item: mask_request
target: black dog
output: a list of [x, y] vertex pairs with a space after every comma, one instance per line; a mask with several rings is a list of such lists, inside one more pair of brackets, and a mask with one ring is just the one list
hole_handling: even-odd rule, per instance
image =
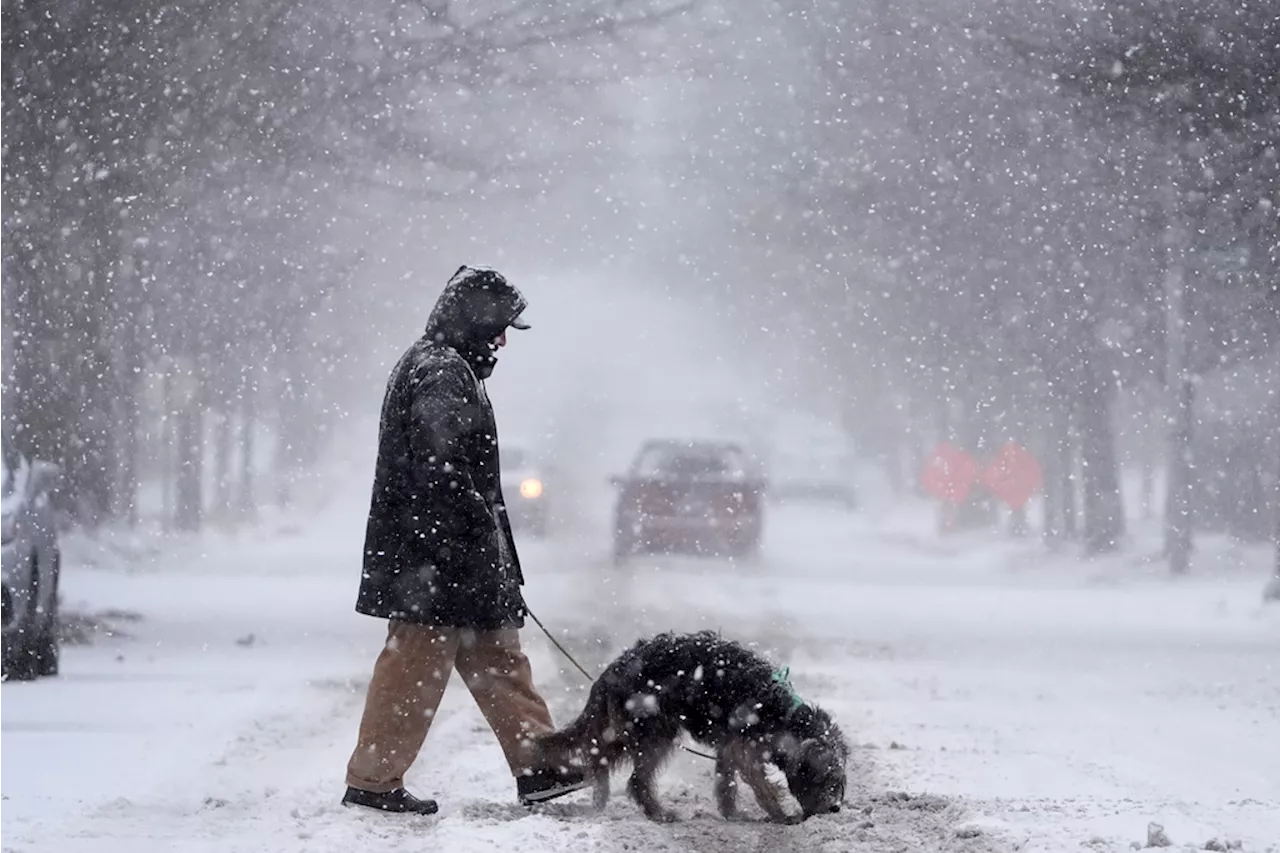
[[[825, 711], [800, 701], [768, 661], [741, 645], [709, 631], [683, 635], [666, 633], [638, 643], [615, 660], [593, 685], [582, 714], [563, 729], [534, 739], [543, 763], [581, 767], [595, 783], [595, 805], [602, 808], [608, 800], [610, 771], [629, 762], [634, 768], [627, 788], [650, 819], [670, 822], [676, 817], [657, 802], [653, 780], [684, 731], [716, 752], [716, 797], [721, 815], [730, 819], [736, 812], [737, 774], [742, 776], [771, 820], [793, 824], [817, 814], [839, 811], [844, 795], [848, 746], [840, 730]], [[782, 797], [788, 788], [803, 814], [784, 808]], [[768, 778], [770, 765], [780, 769], [786, 784]]]

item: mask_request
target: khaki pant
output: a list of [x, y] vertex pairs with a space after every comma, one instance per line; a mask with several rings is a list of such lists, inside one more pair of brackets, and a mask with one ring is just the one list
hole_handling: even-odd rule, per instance
[[432, 627], [390, 620], [387, 641], [375, 665], [360, 726], [358, 742], [348, 764], [346, 784], [359, 789], [379, 793], [403, 787], [403, 776], [418, 756], [454, 668], [461, 675], [498, 740], [514, 776], [530, 768], [524, 746], [529, 736], [553, 730], [548, 707], [532, 684], [530, 664], [521, 649], [517, 629], [493, 631]]

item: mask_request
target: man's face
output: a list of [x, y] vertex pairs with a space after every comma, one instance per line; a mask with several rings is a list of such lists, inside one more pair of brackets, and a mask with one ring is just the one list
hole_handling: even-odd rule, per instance
[[507, 331], [504, 329], [500, 335], [493, 340], [493, 345], [495, 349], [501, 348], [505, 346], [507, 342]]

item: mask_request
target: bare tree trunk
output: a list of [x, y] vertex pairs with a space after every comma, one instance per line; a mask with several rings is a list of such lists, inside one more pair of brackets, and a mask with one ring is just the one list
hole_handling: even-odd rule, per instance
[[1138, 450], [1140, 469], [1140, 513], [1143, 520], [1148, 521], [1154, 517], [1156, 484], [1155, 480], [1160, 431], [1160, 414], [1163, 407], [1146, 386], [1141, 393], [1141, 404], [1143, 408], [1138, 445]]
[[910, 487], [910, 493], [917, 497], [924, 497], [925, 493], [922, 487], [920, 473], [923, 468], [929, 452], [928, 439], [928, 413], [926, 408], [915, 395], [908, 397], [906, 402], [908, 414], [907, 481]]
[[[14, 324], [13, 391], [5, 398], [5, 420], [17, 448], [30, 457], [56, 462], [64, 467], [65, 475], [62, 487], [55, 492], [53, 500], [60, 510], [72, 514], [77, 513], [73, 454], [74, 402], [58, 377], [49, 369], [50, 361], [59, 357], [61, 345], [48, 339], [60, 328], [43, 303], [47, 297], [17, 298], [5, 292], [5, 311], [14, 310]], [[25, 270], [9, 279], [31, 277], [31, 285], [38, 287], [43, 283], [34, 270]]]
[[[1264, 601], [1280, 602], [1280, 401], [1274, 408], [1273, 424], [1268, 433], [1264, 448], [1270, 462], [1272, 474], [1269, 492], [1270, 505], [1273, 521], [1274, 566], [1272, 576], [1264, 589], [1263, 597]], [[1273, 374], [1273, 383], [1280, 379], [1280, 374]]]
[[295, 349], [284, 352], [281, 374], [282, 386], [277, 407], [276, 451], [274, 457], [278, 505], [283, 508], [290, 506], [299, 487], [306, 464], [313, 455], [311, 448], [315, 442], [317, 423], [313, 412], [308, 411], [307, 378], [301, 352]]
[[1085, 366], [1084, 379], [1080, 386], [1079, 415], [1083, 488], [1083, 534], [1084, 550], [1087, 555], [1098, 555], [1116, 550], [1126, 527], [1121, 493], [1111, 408], [1112, 388], [1104, 377], [1106, 373], [1098, 366], [1091, 363]]
[[[1280, 425], [1280, 407], [1273, 402], [1267, 408], [1265, 436], [1262, 440], [1262, 451], [1267, 460], [1263, 462], [1262, 499], [1266, 512], [1270, 512], [1271, 528], [1271, 577], [1262, 591], [1262, 602], [1280, 602], [1280, 436], [1276, 433]], [[1276, 381], [1280, 379], [1280, 372], [1274, 366], [1266, 372], [1271, 400], [1275, 400]]]
[[1192, 497], [1194, 489], [1192, 451], [1194, 408], [1194, 387], [1189, 378], [1183, 378], [1175, 384], [1175, 398], [1170, 424], [1170, 453], [1165, 518], [1166, 553], [1172, 573], [1181, 574], [1189, 571], [1193, 542], [1194, 518]]
[[1063, 537], [1069, 541], [1077, 541], [1079, 534], [1079, 515], [1077, 493], [1078, 484], [1075, 433], [1064, 419], [1063, 431], [1060, 448], [1060, 468], [1059, 473], [1061, 480], [1062, 527]]
[[200, 529], [203, 519], [203, 405], [200, 393], [195, 393], [183, 407], [177, 416], [177, 462], [176, 501], [174, 521], [176, 529], [186, 531], [195, 531]]
[[[291, 441], [292, 399], [290, 401], [291, 391], [286, 390], [278, 404], [277, 431], [275, 436], [274, 473], [276, 492], [276, 505], [281, 508], [288, 508], [292, 502], [293, 470], [293, 460], [295, 449]], [[291, 384], [286, 381], [286, 388]]]
[[1141, 473], [1141, 516], [1143, 520], [1150, 520], [1154, 514], [1155, 470], [1155, 462], [1153, 456], [1144, 450], [1143, 455]]
[[143, 363], [139, 332], [132, 322], [126, 322], [125, 317], [136, 318], [137, 312], [133, 289], [135, 285], [132, 263], [122, 264], [116, 283], [117, 297], [117, 315], [114, 319], [111, 337], [111, 346], [117, 390], [114, 406], [117, 419], [114, 441], [116, 455], [111, 514], [117, 519], [123, 519], [131, 527], [137, 526], [139, 430], [141, 423], [140, 387]]
[[121, 256], [120, 219], [114, 202], [116, 181], [110, 177], [84, 184], [83, 224], [88, 242], [80, 305], [70, 309], [75, 319], [73, 344], [77, 350], [72, 393], [75, 398], [74, 426], [77, 470], [74, 476], [81, 521], [95, 526], [108, 518], [117, 503], [116, 491], [119, 484], [119, 464], [117, 402], [124, 390], [120, 359], [113, 357], [113, 343], [117, 333], [115, 316], [119, 310], [116, 288]]
[[[114, 509], [115, 517], [124, 519], [129, 527], [136, 527], [139, 520], [138, 512], [140, 431], [142, 424], [142, 387], [144, 364], [143, 340], [147, 332], [139, 323], [142, 301], [136, 255], [130, 250], [122, 250], [116, 278], [116, 311], [113, 320], [113, 337], [121, 391], [118, 400], [119, 415], [117, 503]], [[122, 231], [119, 236], [122, 247], [134, 244], [127, 231]]]
[[1061, 488], [1062, 484], [1058, 469], [1060, 462], [1058, 454], [1051, 442], [1047, 441], [1044, 444], [1043, 462], [1044, 484], [1042, 535], [1044, 544], [1050, 548], [1056, 548], [1063, 540], [1061, 505]]
[[[65, 282], [66, 230], [57, 226], [65, 224], [69, 206], [74, 207], [69, 191], [58, 189], [59, 152], [47, 151], [35, 158], [34, 138], [24, 144], [25, 131], [42, 126], [44, 122], [26, 121], [23, 128], [10, 128], [7, 120], [4, 134], [3, 209], [12, 210], [11, 180], [35, 189], [34, 198], [45, 197], [51, 202], [45, 214], [29, 220], [36, 225], [24, 228], [17, 224], [25, 217], [6, 216], [3, 240], [3, 324], [11, 335], [11, 347], [6, 348], [3, 360], [4, 376], [3, 413], [6, 450], [57, 463], [63, 467], [62, 487], [52, 497], [58, 510], [73, 511], [72, 474], [69, 456], [72, 406], [67, 405], [66, 381], [49, 370], [51, 362], [70, 367], [71, 359], [62, 359], [71, 342], [69, 314], [56, 298]], [[5, 119], [15, 99], [12, 81], [20, 76], [17, 66], [10, 67], [7, 54], [4, 76]], [[10, 28], [10, 8], [20, 20], [27, 15], [16, 7], [4, 6], [5, 47], [11, 46], [10, 34], [23, 28], [22, 23]], [[12, 154], [11, 144], [21, 153]]]
[[116, 419], [113, 410], [113, 389], [107, 387], [113, 377], [113, 370], [99, 352], [99, 344], [95, 342], [86, 347], [71, 374], [71, 398], [74, 402], [74, 414], [71, 421], [73, 436], [69, 448], [68, 485], [73, 501], [73, 509], [77, 522], [89, 526], [97, 526], [106, 520], [113, 504], [115, 470], [113, 441]]
[[[1164, 284], [1166, 324], [1167, 391], [1170, 396], [1169, 422], [1168, 480], [1165, 513], [1165, 554], [1174, 575], [1189, 572], [1193, 540], [1192, 497], [1192, 444], [1194, 409], [1194, 389], [1187, 367], [1188, 356], [1184, 312], [1185, 283], [1182, 263], [1179, 258], [1171, 257], [1166, 268]], [[1168, 250], [1171, 256], [1178, 252], [1179, 230], [1171, 227], [1167, 236]]]
[[0, 428], [4, 429], [6, 434], [14, 435], [18, 396], [14, 383], [18, 376], [17, 348], [13, 344], [18, 335], [18, 328], [14, 315], [17, 310], [18, 294], [18, 285], [9, 274], [8, 266], [0, 262]]
[[162, 525], [165, 530], [170, 529], [174, 515], [173, 485], [176, 478], [173, 463], [175, 456], [174, 424], [175, 420], [173, 382], [170, 370], [166, 364], [162, 380], [162, 399], [161, 460], [159, 475], [161, 487], [161, 513]]
[[[120, 401], [119, 477], [114, 513], [117, 517], [124, 518], [131, 528], [138, 524], [138, 468], [140, 407], [136, 380], [126, 381], [126, 387]], [[130, 369], [129, 376], [136, 375]]]
[[1062, 389], [1056, 388], [1050, 391], [1049, 406], [1050, 415], [1048, 456], [1050, 460], [1048, 467], [1052, 472], [1056, 485], [1051, 486], [1055, 492], [1056, 515], [1055, 524], [1055, 541], [1074, 541], [1077, 537], [1077, 491], [1075, 436], [1072, 426], [1071, 402]]
[[1048, 389], [1044, 402], [1045, 407], [1043, 464], [1045, 485], [1044, 516], [1044, 541], [1051, 549], [1074, 537], [1075, 517], [1074, 480], [1071, 474], [1073, 463], [1069, 409], [1063, 404], [1059, 390], [1052, 386]]
[[244, 521], [251, 520], [256, 514], [255, 483], [255, 434], [257, 429], [256, 378], [252, 368], [246, 368], [241, 374], [241, 386], [239, 394], [241, 409], [240, 459], [241, 465], [237, 506], [239, 518]]
[[214, 426], [214, 516], [220, 519], [228, 519], [232, 513], [232, 448], [234, 441], [232, 418], [229, 407], [229, 402], [225, 402], [218, 414], [218, 422]]
[[[1276, 536], [1276, 565], [1273, 575], [1264, 588], [1263, 599], [1267, 602], [1275, 602], [1280, 601], [1280, 531]], [[1276, 525], [1280, 529], [1280, 522]]]
[[951, 400], [948, 389], [943, 388], [936, 402], [935, 409], [939, 441], [951, 441], [955, 438], [954, 433]]

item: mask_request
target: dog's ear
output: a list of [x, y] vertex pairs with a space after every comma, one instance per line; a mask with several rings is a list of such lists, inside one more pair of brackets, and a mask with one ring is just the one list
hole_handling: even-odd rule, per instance
[[789, 778], [804, 779], [811, 781], [817, 781], [838, 769], [842, 772], [848, 758], [839, 744], [834, 745], [823, 740], [815, 738], [807, 738], [800, 741], [796, 747], [788, 754], [787, 763], [781, 764]]
[[806, 704], [796, 708], [792, 713], [789, 728], [805, 737], [816, 737], [826, 733], [834, 726], [834, 722], [825, 710], [815, 705]]
[[818, 718], [819, 711], [812, 706], [807, 704], [802, 704], [795, 708], [790, 715], [790, 727], [800, 731], [806, 731], [813, 728]]
[[796, 708], [792, 713], [787, 728], [802, 739], [826, 738], [834, 727], [834, 723], [829, 714], [821, 708], [813, 705], [806, 704]]
[[818, 763], [827, 760], [831, 752], [830, 747], [825, 742], [815, 738], [809, 738], [802, 741], [801, 745], [800, 756], [801, 760], [808, 763]]
[[805, 705], [794, 712], [792, 716], [795, 731], [805, 738], [818, 738], [828, 743], [831, 748], [839, 753], [843, 759], [847, 759], [851, 751], [848, 741], [827, 712], [818, 706]]
[[775, 753], [774, 760], [790, 779], [794, 777], [815, 755], [815, 751], [821, 749], [821, 744], [814, 738], [799, 739], [791, 735], [784, 735], [775, 742]]
[[796, 765], [796, 760], [801, 744], [801, 739], [790, 733], [784, 732], [775, 736], [771, 741], [769, 750], [763, 756], [765, 761], [775, 764], [786, 773], [790, 774]]

